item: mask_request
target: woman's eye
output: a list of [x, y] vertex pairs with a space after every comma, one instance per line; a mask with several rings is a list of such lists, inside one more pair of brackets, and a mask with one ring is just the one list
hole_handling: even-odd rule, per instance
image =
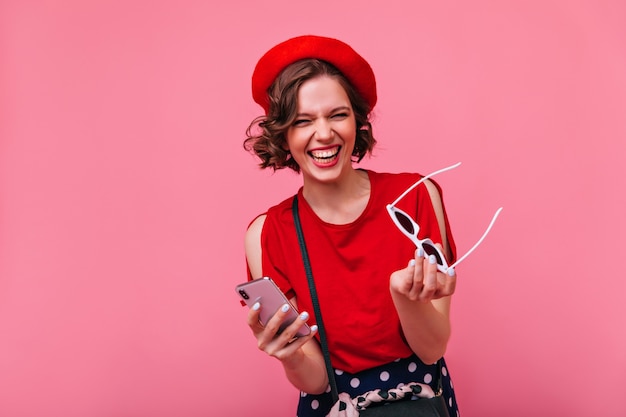
[[308, 123], [310, 121], [307, 119], [297, 119], [293, 122], [293, 126], [302, 126]]
[[347, 113], [337, 113], [332, 116], [333, 119], [343, 119], [349, 116], [348, 115]]

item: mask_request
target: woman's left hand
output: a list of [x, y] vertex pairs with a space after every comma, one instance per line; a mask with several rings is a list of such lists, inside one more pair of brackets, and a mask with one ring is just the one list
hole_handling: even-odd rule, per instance
[[415, 259], [411, 260], [406, 268], [397, 271], [392, 274], [390, 278], [390, 289], [392, 293], [400, 294], [412, 301], [428, 302], [432, 300], [452, 295], [454, 293], [456, 285], [456, 275], [454, 269], [449, 269], [446, 273], [438, 272], [437, 265], [434, 256], [424, 257], [421, 248], [415, 251]]

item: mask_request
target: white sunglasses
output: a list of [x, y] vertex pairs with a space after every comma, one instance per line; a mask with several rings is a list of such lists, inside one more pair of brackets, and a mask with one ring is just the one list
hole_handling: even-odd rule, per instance
[[438, 271], [445, 273], [450, 269], [455, 267], [477, 248], [487, 235], [494, 223], [503, 208], [501, 206], [495, 213], [487, 229], [482, 236], [470, 250], [453, 264], [448, 266], [445, 256], [439, 248], [428, 238], [420, 240], [418, 237], [420, 226], [405, 212], [395, 207], [396, 204], [412, 190], [427, 179], [437, 174], [450, 170], [459, 166], [461, 161], [451, 166], [439, 170], [425, 176], [415, 183], [410, 187], [392, 203], [386, 206], [388, 212], [395, 224], [417, 247], [422, 249], [427, 256], [434, 255], [436, 259]]

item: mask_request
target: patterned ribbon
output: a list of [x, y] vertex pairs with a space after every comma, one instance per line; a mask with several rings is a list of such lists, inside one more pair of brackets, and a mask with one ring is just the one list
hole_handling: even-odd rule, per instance
[[359, 410], [362, 410], [375, 403], [397, 401], [405, 398], [408, 396], [422, 398], [432, 398], [436, 395], [429, 385], [413, 382], [396, 388], [386, 390], [378, 389], [369, 391], [352, 399], [347, 393], [339, 393], [339, 399], [333, 406], [327, 417], [359, 417]]

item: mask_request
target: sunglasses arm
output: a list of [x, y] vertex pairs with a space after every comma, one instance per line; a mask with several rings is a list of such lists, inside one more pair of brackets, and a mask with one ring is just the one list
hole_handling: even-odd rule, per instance
[[438, 174], [455, 168], [462, 164], [459, 162], [455, 164], [441, 169], [431, 173], [423, 177], [418, 181], [415, 183], [410, 187], [403, 193], [392, 203], [391, 202], [391, 206], [395, 206], [398, 202], [412, 190], [429, 178]]
[[453, 268], [463, 261], [466, 258], [480, 245], [487, 235], [491, 229], [500, 213], [504, 207], [500, 207], [496, 212], [493, 217], [489, 225], [484, 233], [481, 237], [468, 252], [456, 261], [456, 262], [449, 266], [449, 268]]

